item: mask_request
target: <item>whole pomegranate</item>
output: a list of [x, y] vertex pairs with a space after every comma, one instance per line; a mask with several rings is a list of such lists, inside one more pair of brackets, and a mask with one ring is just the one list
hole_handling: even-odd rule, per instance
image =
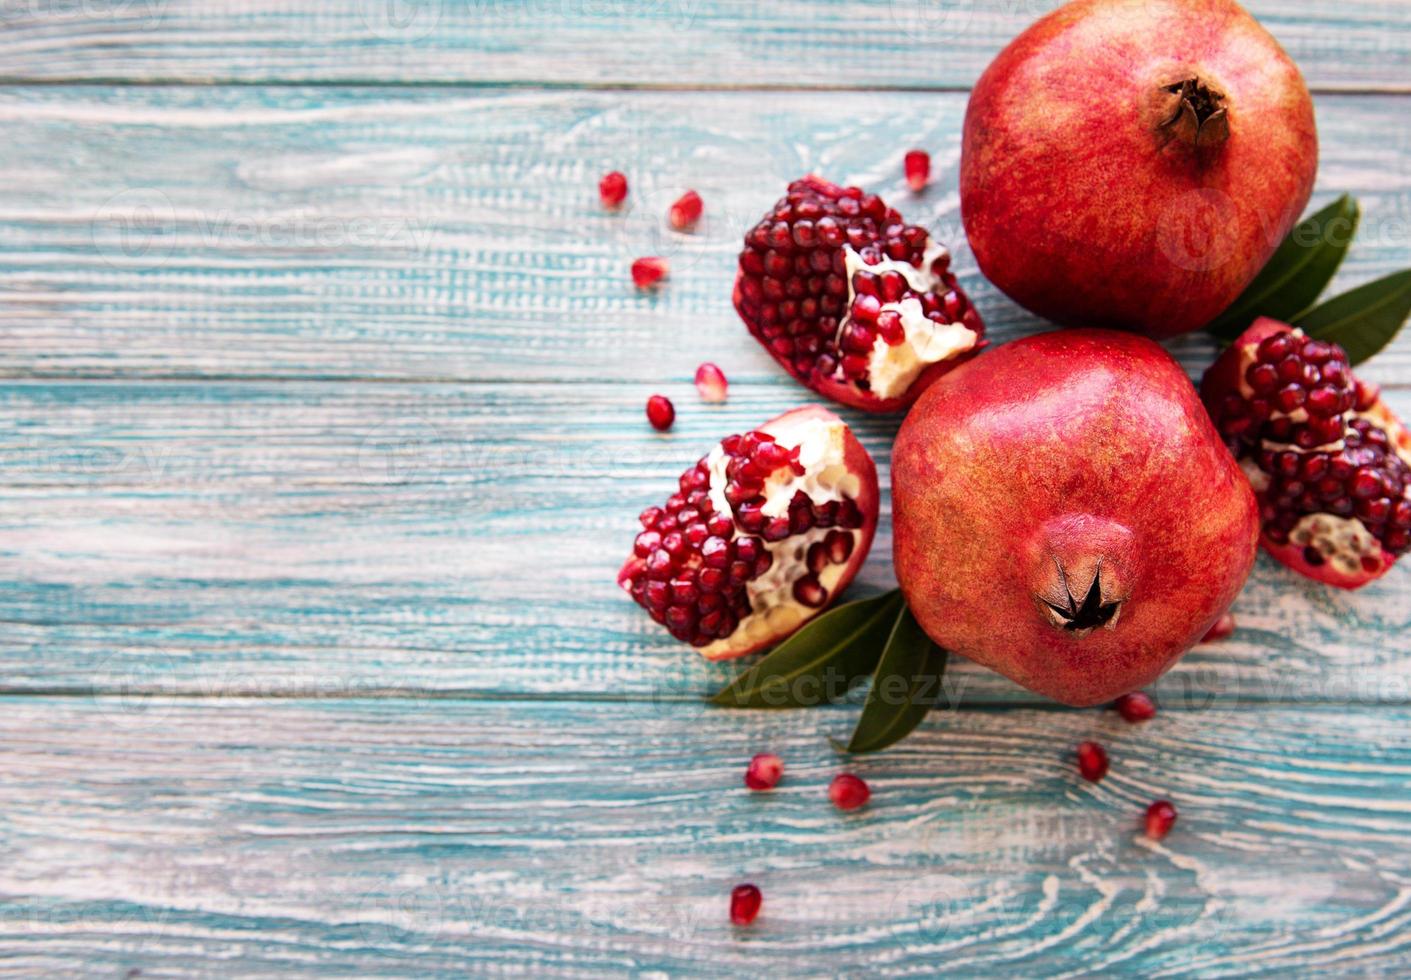
[[1411, 546], [1411, 435], [1381, 401], [1377, 387], [1355, 379], [1344, 351], [1334, 344], [1308, 338], [1302, 331], [1268, 318], [1260, 318], [1207, 371], [1200, 389], [1211, 414], [1248, 476], [1261, 504], [1262, 544], [1273, 557], [1307, 577], [1353, 590], [1383, 575]]
[[1032, 312], [1061, 323], [1133, 329], [1159, 339], [1201, 328], [1231, 303], [1256, 275], [1297, 219], [1308, 200], [1316, 172], [1317, 144], [1312, 103], [1299, 71], [1273, 38], [1244, 9], [1229, 0], [1073, 0], [1035, 23], [1003, 50], [982, 75], [970, 99], [964, 126], [960, 180], [962, 216], [972, 249], [985, 276]]
[[921, 626], [940, 645], [977, 661], [1056, 701], [1083, 706], [1105, 702], [1150, 683], [1202, 637], [1238, 594], [1254, 562], [1258, 511], [1247, 481], [1225, 448], [1185, 373], [1155, 342], [1127, 333], [1083, 329], [1042, 334], [1011, 342], [956, 369], [920, 397], [899, 431], [892, 463], [895, 568], [907, 601]]
[[790, 184], [785, 196], [746, 234], [734, 291], [734, 305], [752, 334], [790, 374], [825, 397], [871, 412], [892, 412], [907, 407], [934, 380], [981, 348], [984, 326], [949, 270], [950, 254], [920, 226], [908, 225], [880, 198], [855, 187], [840, 187], [812, 174]]
[[633, 552], [618, 574], [619, 585], [675, 636], [714, 660], [740, 657], [780, 641], [818, 613], [848, 585], [865, 560], [876, 529], [880, 502], [875, 464], [844, 422], [825, 409], [810, 405], [787, 412], [751, 432], [728, 436], [680, 476], [678, 488], [663, 505], [643, 510]]

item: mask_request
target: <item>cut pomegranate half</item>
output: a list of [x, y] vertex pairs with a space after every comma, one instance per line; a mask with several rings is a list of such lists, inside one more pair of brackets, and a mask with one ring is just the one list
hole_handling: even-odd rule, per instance
[[844, 422], [820, 406], [793, 409], [749, 433], [728, 436], [680, 476], [679, 489], [663, 505], [643, 511], [632, 555], [620, 570], [617, 583], [676, 637], [714, 661], [741, 657], [782, 640], [814, 616], [845, 589], [865, 560], [877, 526], [879, 498], [875, 464]]
[[734, 305], [750, 331], [797, 380], [830, 399], [868, 411], [889, 412], [905, 409], [934, 381], [983, 347], [983, 323], [949, 270], [950, 254], [921, 227], [907, 224], [877, 196], [810, 175], [791, 183], [785, 196], [746, 234], [734, 290]]
[[1353, 590], [1382, 576], [1411, 545], [1411, 436], [1381, 401], [1376, 387], [1356, 380], [1344, 351], [1337, 345], [1307, 337], [1302, 331], [1266, 317], [1256, 321], [1208, 370], [1202, 382], [1201, 394], [1220, 432], [1248, 475], [1261, 505], [1261, 543], [1274, 558], [1309, 578]]

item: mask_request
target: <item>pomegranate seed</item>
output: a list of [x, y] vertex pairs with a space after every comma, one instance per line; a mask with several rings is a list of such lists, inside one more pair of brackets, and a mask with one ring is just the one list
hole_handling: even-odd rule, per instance
[[931, 163], [929, 154], [922, 150], [912, 150], [906, 153], [904, 160], [904, 165], [906, 180], [912, 191], [919, 192], [924, 189], [929, 181]]
[[1109, 763], [1107, 754], [1100, 744], [1090, 741], [1084, 741], [1077, 747], [1077, 757], [1079, 770], [1083, 778], [1092, 782], [1096, 782], [1102, 779], [1108, 771]]
[[651, 426], [660, 431], [665, 431], [671, 428], [675, 417], [674, 406], [669, 399], [661, 395], [652, 395], [646, 403], [646, 414]]
[[726, 377], [720, 368], [713, 363], [705, 362], [698, 367], [695, 376], [695, 385], [701, 400], [710, 403], [723, 403], [727, 397], [728, 383]]
[[1216, 622], [1202, 638], [1202, 643], [1210, 643], [1220, 641], [1230, 636], [1236, 628], [1235, 620], [1232, 614], [1226, 612], [1220, 616]]
[[867, 803], [870, 796], [870, 789], [862, 779], [850, 773], [841, 773], [832, 780], [829, 789], [829, 796], [834, 806], [841, 810], [848, 811], [858, 809]]
[[1117, 699], [1115, 705], [1117, 710], [1126, 721], [1135, 723], [1148, 720], [1156, 715], [1157, 709], [1155, 704], [1149, 696], [1143, 692], [1138, 691], [1124, 695]]
[[1145, 832], [1148, 837], [1154, 840], [1161, 840], [1166, 836], [1175, 824], [1177, 817], [1177, 812], [1175, 808], [1169, 801], [1159, 800], [1152, 803], [1147, 809], [1145, 819]]
[[626, 176], [619, 172], [613, 170], [600, 179], [598, 186], [601, 199], [604, 207], [610, 209], [616, 209], [620, 207], [628, 194], [628, 186]]
[[631, 267], [631, 277], [637, 289], [647, 289], [652, 287], [668, 275], [669, 267], [665, 259], [658, 257], [643, 257], [635, 260]]
[[669, 209], [668, 216], [669, 222], [676, 231], [686, 231], [695, 225], [701, 216], [703, 208], [702, 200], [697, 192], [688, 189]]
[[761, 908], [762, 902], [762, 895], [759, 889], [753, 884], [741, 884], [732, 889], [730, 905], [730, 918], [732, 923], [737, 926], [749, 926], [756, 918]]
[[751, 790], [760, 791], [773, 789], [781, 779], [783, 768], [781, 757], [771, 753], [759, 753], [752, 758], [744, 776], [745, 785]]

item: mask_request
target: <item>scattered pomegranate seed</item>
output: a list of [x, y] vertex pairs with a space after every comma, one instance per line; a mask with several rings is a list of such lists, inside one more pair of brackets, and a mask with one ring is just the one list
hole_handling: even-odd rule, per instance
[[923, 150], [912, 150], [906, 153], [904, 161], [905, 176], [908, 184], [912, 191], [919, 192], [924, 189], [929, 181], [931, 163], [929, 154]]
[[701, 216], [703, 209], [703, 203], [698, 193], [693, 190], [688, 190], [675, 202], [671, 206], [668, 213], [668, 218], [671, 225], [676, 231], [686, 231], [695, 225]]
[[1206, 643], [1216, 642], [1227, 638], [1235, 631], [1236, 625], [1234, 616], [1227, 612], [1222, 615], [1204, 636], [1201, 642]]
[[647, 289], [652, 287], [669, 274], [669, 266], [665, 259], [658, 257], [643, 257], [635, 260], [631, 267], [631, 277], [637, 289]]
[[1157, 714], [1157, 708], [1154, 702], [1146, 693], [1139, 691], [1120, 696], [1115, 703], [1115, 707], [1125, 720], [1134, 723], [1148, 720]]
[[751, 790], [760, 791], [773, 789], [780, 781], [783, 771], [783, 764], [780, 757], [771, 753], [759, 753], [751, 759], [744, 776], [745, 785]]
[[1093, 782], [1101, 780], [1107, 773], [1109, 766], [1109, 762], [1107, 754], [1101, 745], [1092, 741], [1084, 741], [1077, 747], [1077, 755], [1079, 770], [1084, 779]]
[[720, 368], [711, 362], [704, 362], [698, 368], [695, 375], [695, 385], [702, 400], [709, 403], [721, 403], [726, 401], [728, 385], [726, 377]]
[[870, 789], [862, 779], [850, 773], [841, 773], [832, 780], [829, 789], [829, 795], [832, 802], [838, 809], [849, 811], [859, 808], [866, 804], [870, 796]]
[[1177, 812], [1175, 808], [1169, 801], [1159, 800], [1152, 803], [1147, 809], [1145, 819], [1145, 831], [1147, 836], [1154, 840], [1160, 840], [1166, 836], [1175, 824], [1177, 817]]
[[762, 895], [759, 889], [753, 884], [741, 884], [732, 889], [730, 905], [730, 917], [733, 924], [739, 926], [748, 926], [756, 919], [762, 904]]
[[660, 431], [666, 431], [672, 426], [675, 417], [674, 406], [669, 399], [661, 395], [651, 395], [646, 404], [646, 414], [651, 426]]
[[610, 209], [616, 209], [620, 207], [628, 194], [628, 186], [626, 176], [619, 172], [613, 170], [600, 179], [598, 186], [601, 199], [604, 207]]

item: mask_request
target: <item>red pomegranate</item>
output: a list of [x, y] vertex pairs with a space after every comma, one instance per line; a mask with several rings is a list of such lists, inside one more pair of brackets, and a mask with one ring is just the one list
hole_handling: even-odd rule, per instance
[[1308, 200], [1316, 172], [1317, 143], [1311, 99], [1297, 68], [1271, 36], [1242, 8], [1229, 0], [1073, 0], [1035, 23], [1003, 50], [985, 71], [971, 95], [964, 126], [960, 180], [962, 216], [972, 249], [984, 274], [1010, 297], [1039, 315], [1063, 324], [1120, 327], [1162, 339], [1202, 327], [1228, 306], [1251, 281], [1298, 218]]
[[1014, 340], [958, 368], [924, 393], [905, 419], [894, 447], [892, 469], [895, 565], [898, 579], [917, 621], [936, 642], [1055, 700], [1078, 706], [1097, 705], [1150, 683], [1202, 637], [1237, 595], [1254, 563], [1258, 510], [1245, 478], [1221, 442], [1186, 374], [1156, 343], [1131, 334], [1083, 328]]
[[641, 514], [642, 530], [635, 539], [633, 553], [619, 572], [618, 583], [675, 637], [696, 647], [710, 660], [741, 657], [782, 640], [815, 615], [848, 586], [867, 556], [878, 522], [879, 496], [875, 464], [844, 422], [823, 408], [809, 405], [786, 413], [751, 432], [727, 437], [680, 476], [678, 490], [660, 507], [650, 507]]
[[1355, 379], [1344, 351], [1334, 344], [1308, 338], [1302, 331], [1266, 317], [1255, 322], [1208, 370], [1200, 388], [1207, 407], [1250, 480], [1261, 505], [1262, 543], [1274, 558], [1312, 579], [1353, 590], [1382, 576], [1411, 546], [1411, 435], [1381, 401], [1377, 387]]
[[950, 254], [920, 226], [909, 225], [879, 197], [855, 187], [840, 187], [812, 174], [790, 184], [785, 196], [746, 234], [734, 291], [734, 305], [752, 334], [790, 374], [810, 388], [835, 401], [871, 412], [893, 412], [907, 407], [929, 384], [983, 347], [983, 323], [949, 271]]

